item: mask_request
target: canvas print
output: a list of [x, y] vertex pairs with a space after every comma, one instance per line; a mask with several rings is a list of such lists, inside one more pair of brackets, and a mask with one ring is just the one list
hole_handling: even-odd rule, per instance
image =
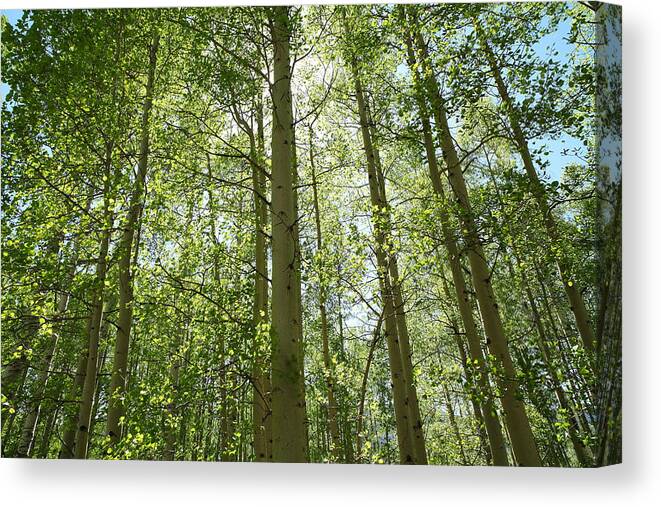
[[2, 18], [2, 457], [12, 458], [556, 467], [597, 467], [621, 462], [621, 8], [599, 2], [310, 5], [304, 6], [4, 11]]

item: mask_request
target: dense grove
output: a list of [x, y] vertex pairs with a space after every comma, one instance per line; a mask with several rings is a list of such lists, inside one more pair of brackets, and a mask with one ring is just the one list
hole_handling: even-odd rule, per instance
[[605, 68], [619, 12], [593, 2], [419, 5], [391, 5], [26, 11], [16, 23], [2, 22], [2, 79], [10, 89], [2, 110], [2, 453], [3, 457], [541, 466], [596, 466], [620, 461], [620, 180], [604, 145], [604, 132], [619, 134], [618, 106], [601, 111], [618, 98], [617, 68]]

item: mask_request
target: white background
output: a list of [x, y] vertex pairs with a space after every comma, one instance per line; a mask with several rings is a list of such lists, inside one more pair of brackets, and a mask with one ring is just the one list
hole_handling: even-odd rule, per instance
[[[213, 505], [332, 505], [336, 507], [355, 505], [453, 505], [490, 507], [590, 505], [615, 506], [658, 505], [661, 498], [660, 439], [661, 429], [659, 375], [661, 354], [658, 318], [661, 314], [659, 245], [661, 188], [659, 153], [661, 146], [659, 95], [661, 88], [659, 68], [661, 45], [661, 1], [622, 0], [624, 11], [624, 269], [624, 465], [595, 470], [454, 468], [348, 465], [301, 465], [198, 463], [44, 461], [0, 459], [0, 499], [3, 505], [92, 506], [158, 505], [179, 507]], [[130, 6], [223, 5], [222, 1], [27, 1], [0, 1], [1, 8]], [[275, 4], [279, 1], [255, 1], [251, 4]]]

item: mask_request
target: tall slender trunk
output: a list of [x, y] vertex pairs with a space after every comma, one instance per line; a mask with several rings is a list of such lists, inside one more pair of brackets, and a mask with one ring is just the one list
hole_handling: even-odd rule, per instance
[[550, 295], [547, 290], [543, 274], [539, 267], [537, 262], [533, 258], [533, 263], [537, 277], [537, 283], [541, 297], [542, 308], [546, 314], [547, 322], [550, 327], [552, 335], [557, 337], [558, 341], [561, 346], [560, 351], [560, 357], [576, 398], [574, 402], [577, 409], [580, 407], [579, 416], [584, 431], [587, 431], [590, 425], [586, 422], [583, 414], [584, 408], [591, 405], [590, 393], [590, 389], [585, 380], [569, 362], [566, 356], [563, 352], [562, 347], [568, 348], [568, 338], [566, 331], [565, 322], [561, 314], [551, 300]]
[[[107, 269], [107, 259], [112, 231], [113, 219], [113, 213], [110, 203], [110, 187], [113, 149], [114, 145], [111, 141], [106, 144], [106, 154], [104, 176], [104, 223], [97, 261], [95, 277], [95, 286], [93, 290], [92, 309], [88, 324], [88, 342], [86, 355], [85, 378], [83, 385], [79, 411], [74, 453], [76, 458], [81, 459], [86, 458], [89, 438], [89, 430], [97, 377], [98, 352], [100, 335], [104, 313], [104, 298]], [[106, 312], [112, 303], [106, 301]]]
[[326, 280], [325, 267], [322, 262], [323, 256], [323, 245], [320, 212], [313, 143], [312, 130], [309, 130], [309, 152], [313, 194], [313, 203], [316, 233], [316, 247], [320, 265], [318, 269], [319, 283], [319, 303], [322, 349], [328, 404], [328, 429], [330, 433], [332, 442], [331, 456], [337, 461], [341, 461], [343, 448], [338, 425], [338, 411], [334, 383], [333, 365], [330, 352], [327, 311]]
[[69, 407], [65, 406], [65, 411], [63, 419], [62, 428], [61, 446], [58, 457], [61, 459], [70, 459], [74, 457], [75, 448], [76, 426], [78, 418], [78, 408], [85, 379], [85, 374], [87, 362], [87, 351], [81, 351], [71, 387], [66, 399], [67, 404], [71, 404]]
[[459, 217], [467, 247], [473, 285], [477, 298], [490, 352], [495, 357], [503, 371], [501, 382], [503, 393], [502, 402], [516, 460], [519, 466], [541, 466], [541, 462], [525, 407], [520, 395], [518, 382], [498, 306], [491, 283], [492, 274], [487, 262], [483, 246], [474, 220], [468, 192], [462, 169], [450, 131], [443, 98], [430, 62], [426, 45], [418, 31], [415, 35], [426, 84], [433, 107], [438, 135], [447, 169], [448, 178], [459, 207]]
[[447, 383], [443, 380], [443, 389], [445, 397], [446, 403], [446, 408], [448, 413], [448, 417], [456, 439], [459, 448], [461, 459], [461, 464], [465, 466], [468, 462], [465, 451], [462, 436], [457, 423], [452, 402], [448, 388]]
[[622, 63], [621, 59], [622, 35], [622, 11], [620, 6], [599, 2], [589, 2], [595, 13], [595, 68], [598, 87], [595, 99], [595, 109], [598, 113], [595, 132], [596, 136], [595, 164], [597, 168], [597, 237], [601, 238], [597, 246], [598, 258], [599, 286], [594, 400], [591, 418], [595, 421], [596, 437], [595, 453], [597, 464], [606, 465], [622, 462], [622, 192]]
[[622, 255], [621, 232], [622, 223], [621, 208], [622, 191], [620, 180], [619, 196], [614, 218], [611, 224], [611, 244], [608, 248], [609, 259], [605, 266], [608, 289], [601, 303], [604, 307], [597, 361], [598, 366], [596, 395], [595, 399], [597, 416], [595, 421], [597, 440], [595, 452], [597, 464], [603, 466], [622, 462]]
[[51, 438], [55, 427], [60, 410], [59, 405], [56, 405], [51, 411], [45, 424], [44, 425], [44, 429], [39, 447], [36, 455], [40, 458], [44, 459], [48, 458], [50, 447]]
[[[565, 412], [569, 423], [568, 432], [578, 460], [582, 466], [590, 466], [589, 449], [583, 445], [578, 432], [580, 428], [574, 405], [569, 403], [560, 379], [556, 360], [550, 348], [551, 343], [547, 335], [533, 293], [524, 270], [519, 272], [521, 277], [521, 286], [527, 298], [524, 307], [531, 312], [531, 320], [537, 332], [537, 343], [543, 362], [550, 378], [553, 391], [560, 406]], [[550, 466], [570, 466], [564, 444], [555, 438], [557, 428], [555, 424], [558, 420], [558, 411], [549, 398], [545, 396], [535, 403], [539, 411], [545, 418], [548, 423], [549, 434], [553, 436], [548, 448], [547, 461]], [[511, 280], [516, 280], [514, 264], [519, 264], [517, 251], [514, 241], [511, 241], [512, 257], [506, 261]], [[524, 370], [529, 370], [531, 366], [529, 358], [520, 349], [518, 352], [519, 360]]]
[[305, 405], [301, 390], [301, 365], [300, 322], [298, 313], [300, 292], [295, 286], [300, 282], [296, 272], [296, 247], [293, 236], [297, 218], [294, 214], [292, 164], [293, 119], [290, 88], [290, 56], [289, 52], [290, 26], [289, 7], [272, 7], [270, 21], [274, 59], [274, 71], [271, 95], [273, 103], [272, 152], [272, 294], [272, 412], [273, 460], [277, 462], [307, 462], [306, 422]]
[[[549, 346], [550, 342], [535, 298], [532, 291], [526, 272], [520, 269], [521, 284], [525, 292], [532, 316], [532, 320], [538, 334], [538, 344], [542, 358], [550, 377], [554, 392], [561, 407], [567, 414], [570, 426], [568, 430], [577, 459], [582, 466], [592, 466], [593, 459], [590, 449], [584, 444], [579, 435], [580, 424], [575, 405], [569, 402], [561, 382], [552, 352]], [[520, 259], [518, 246], [514, 236], [505, 237], [505, 241], [510, 247], [515, 263], [521, 265], [517, 258]], [[503, 206], [502, 196], [495, 176], [492, 172], [490, 176], [501, 206]], [[511, 259], [507, 259], [507, 266], [512, 280], [516, 279], [515, 270]]]
[[[412, 435], [415, 454], [415, 463], [423, 465], [427, 464], [427, 456], [422, 419], [419, 407], [419, 402], [413, 374], [412, 355], [404, 305], [401, 289], [401, 281], [396, 254], [393, 252], [388, 257], [388, 261], [398, 338], [402, 357], [402, 369], [407, 388], [409, 416], [412, 427]], [[381, 201], [385, 204], [383, 213], [386, 230], [386, 238], [391, 242], [391, 225], [390, 207], [387, 197], [383, 172], [378, 148], [374, 146], [374, 159]], [[371, 138], [374, 145], [375, 134], [374, 123], [371, 117], [369, 103], [365, 103]], [[392, 251], [391, 244], [388, 249]]]
[[[299, 217], [298, 194], [299, 181], [298, 172], [298, 164], [296, 138], [296, 131], [293, 123], [291, 132], [292, 138], [291, 144], [292, 154], [292, 191], [294, 211], [293, 215], [296, 219], [293, 225], [292, 232], [295, 247], [294, 266], [296, 277], [296, 282], [294, 285], [296, 313], [298, 322], [300, 322], [298, 329], [299, 337], [298, 341], [300, 350], [299, 355], [299, 367], [300, 371], [299, 384], [300, 396], [302, 400], [305, 426], [305, 430], [306, 460], [310, 460], [309, 440], [310, 422], [307, 416], [307, 402], [305, 386], [305, 346], [303, 324], [302, 287], [300, 237]], [[291, 88], [290, 90], [290, 103], [291, 101]]]
[[538, 332], [538, 342], [543, 360], [547, 367], [556, 396], [561, 407], [566, 411], [569, 423], [568, 431], [577, 459], [582, 466], [589, 467], [593, 465], [593, 459], [590, 449], [582, 441], [579, 434], [579, 423], [575, 412], [575, 408], [568, 400], [554, 364], [548, 345], [549, 340], [541, 320], [541, 316], [535, 300], [524, 274], [522, 274], [526, 294], [532, 314], [534, 323]]
[[382, 199], [377, 171], [375, 150], [372, 141], [363, 88], [359, 76], [357, 62], [353, 59], [351, 65], [359, 113], [362, 138], [367, 161], [368, 180], [372, 207], [373, 209], [372, 218], [374, 230], [379, 282], [384, 308], [385, 332], [388, 349], [389, 361], [393, 394], [400, 463], [405, 464], [416, 464], [416, 458], [415, 449], [413, 443], [413, 426], [410, 419], [408, 395], [408, 390], [402, 364], [402, 356], [399, 339], [393, 294], [387, 255], [387, 240], [386, 233], [382, 218], [382, 214], [386, 206]]
[[[115, 303], [111, 298], [102, 303], [102, 297], [103, 289], [98, 288], [97, 298], [89, 326], [89, 340], [86, 361], [86, 370], [78, 416], [78, 424], [75, 443], [75, 458], [84, 460], [87, 456], [90, 436], [91, 422], [94, 414], [93, 410], [96, 399], [99, 367], [101, 363], [99, 353], [99, 344], [106, 317]], [[100, 260], [97, 266], [97, 278], [103, 270], [103, 279], [98, 278], [102, 285], [105, 278], [105, 266], [100, 267]]]
[[362, 379], [359, 400], [358, 413], [356, 425], [356, 445], [358, 456], [357, 463], [362, 462], [364, 458], [363, 453], [363, 434], [364, 410], [369, 374], [373, 360], [376, 348], [381, 338], [381, 330], [383, 319], [383, 312], [379, 317], [374, 332], [373, 338], [369, 348], [368, 354]]
[[[219, 391], [218, 410], [218, 446], [217, 453], [219, 458], [224, 461], [227, 459], [227, 450], [229, 441], [228, 428], [229, 404], [227, 362], [225, 342], [225, 337], [222, 333], [218, 338], [218, 350], [217, 355], [220, 366], [218, 378]], [[210, 213], [210, 237], [216, 250], [223, 248], [220, 240], [218, 239], [216, 229], [216, 214], [215, 197], [211, 189], [212, 179], [212, 174], [211, 157], [207, 152], [207, 173], [209, 177], [209, 187], [207, 188], [208, 202]], [[221, 273], [216, 253], [214, 256], [212, 273], [216, 284], [221, 287]], [[185, 455], [186, 451], [184, 447], [181, 452]]]
[[[491, 465], [493, 461], [492, 453], [489, 444], [488, 435], [486, 431], [485, 421], [481, 406], [478, 402], [474, 392], [469, 392], [470, 401], [474, 416], [478, 434], [481, 446], [485, 454], [487, 464]], [[458, 333], [455, 333], [455, 339], [458, 349], [463, 370], [465, 375], [466, 381], [470, 386], [474, 386], [475, 382], [473, 377], [473, 373], [468, 365], [468, 358], [463, 344]], [[451, 325], [456, 326], [454, 322]], [[489, 415], [493, 417], [494, 413]]]
[[[440, 219], [444, 246], [447, 251], [459, 313], [462, 321], [468, 344], [472, 362], [474, 366], [480, 393], [483, 398], [482, 409], [492, 457], [494, 464], [500, 466], [508, 466], [509, 462], [501, 425], [496, 412], [487, 369], [478, 331], [473, 314], [470, 302], [470, 295], [466, 285], [462, 269], [460, 251], [451, 228], [451, 224], [447, 213], [442, 213]], [[441, 205], [446, 206], [448, 202], [441, 179], [433, 138], [428, 109], [423, 95], [417, 69], [412, 72], [415, 83], [417, 103], [423, 128], [423, 134], [430, 178], [434, 192], [440, 201]], [[412, 38], [407, 36], [407, 44], [408, 64], [413, 70], [416, 62]]]
[[[495, 407], [490, 385], [487, 377], [488, 373], [484, 367], [484, 358], [478, 342], [479, 354], [476, 362], [472, 357], [469, 359], [459, 332], [454, 311], [450, 311], [448, 315], [461, 361], [469, 391], [468, 392], [477, 424], [479, 437], [485, 452], [487, 464], [493, 463], [499, 466], [508, 466], [509, 462], [502, 430]], [[451, 294], [445, 274], [441, 271], [441, 279], [444, 293], [448, 300], [452, 300]], [[503, 454], [497, 457], [499, 462], [495, 463], [490, 436], [493, 432], [494, 442], [493, 446]], [[475, 325], [473, 320], [473, 329]]]
[[150, 148], [150, 116], [152, 108], [155, 74], [160, 36], [156, 31], [152, 37], [149, 52], [149, 61], [141, 123], [141, 139], [138, 169], [130, 199], [128, 214], [119, 245], [119, 306], [118, 327], [113, 362], [108, 406], [107, 431], [112, 446], [121, 439], [122, 430], [120, 422], [124, 414], [124, 399], [126, 392], [126, 377], [133, 311], [133, 278], [131, 262], [131, 256], [139, 220], [144, 204], [144, 190], [148, 167], [148, 160]]
[[[253, 162], [252, 169], [255, 240], [255, 261], [253, 313], [253, 322], [255, 329], [255, 339], [252, 372], [253, 381], [252, 422], [255, 461], [270, 461], [272, 457], [271, 448], [271, 390], [268, 358], [270, 354], [267, 248], [267, 225], [266, 176], [263, 168]], [[264, 141], [262, 100], [260, 96], [256, 103], [257, 140], [251, 135], [251, 159], [262, 165], [264, 158]]]

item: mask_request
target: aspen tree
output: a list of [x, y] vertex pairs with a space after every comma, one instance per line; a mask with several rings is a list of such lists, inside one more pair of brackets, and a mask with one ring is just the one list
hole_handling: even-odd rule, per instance
[[[114, 221], [114, 200], [110, 197], [113, 178], [113, 158], [117, 144], [112, 138], [105, 142], [105, 150], [103, 164], [103, 215], [101, 237], [95, 275], [95, 285], [92, 291], [92, 311], [89, 318], [87, 332], [88, 338], [85, 373], [81, 394], [76, 433], [74, 454], [77, 459], [85, 459], [87, 455], [91, 423], [94, 415], [95, 394], [98, 381], [97, 376], [100, 362], [99, 353], [99, 344], [104, 325], [108, 325], [106, 317], [109, 310], [114, 304], [112, 297], [106, 298], [106, 280], [108, 268], [108, 257]], [[124, 36], [124, 17], [122, 13], [119, 25], [119, 31], [114, 57], [116, 61], [120, 61], [123, 52]], [[119, 73], [115, 73], [112, 88], [112, 104], [116, 103], [121, 81]], [[118, 122], [120, 114], [116, 114], [114, 119]]]
[[298, 308], [301, 303], [295, 299], [300, 292], [296, 290], [295, 284], [299, 283], [295, 265], [296, 247], [293, 236], [293, 229], [297, 219], [294, 215], [292, 165], [292, 137], [293, 120], [290, 87], [290, 46], [291, 21], [288, 7], [273, 7], [270, 12], [270, 23], [273, 46], [274, 67], [271, 94], [273, 105], [272, 140], [272, 311], [272, 410], [273, 460], [277, 462], [305, 462], [307, 451], [304, 405], [301, 392], [300, 327]]
[[[292, 178], [292, 194], [294, 210], [293, 216], [296, 217], [292, 229], [295, 250], [294, 261], [294, 266], [296, 277], [296, 282], [293, 287], [295, 293], [293, 302], [296, 308], [297, 320], [300, 324], [298, 328], [298, 342], [300, 350], [299, 355], [299, 366], [300, 372], [299, 381], [299, 388], [303, 406], [303, 412], [305, 419], [305, 429], [306, 461], [310, 459], [309, 440], [309, 430], [310, 422], [307, 415], [307, 405], [305, 381], [305, 348], [303, 324], [303, 311], [301, 285], [302, 274], [301, 267], [300, 228], [299, 224], [300, 218], [298, 192], [299, 184], [297, 147], [296, 142], [296, 130], [294, 124], [294, 118], [292, 114], [291, 144]], [[292, 96], [290, 87], [290, 97], [289, 102], [293, 105]]]
[[268, 337], [269, 318], [267, 248], [267, 213], [266, 176], [263, 168], [258, 165], [264, 162], [264, 142], [262, 101], [260, 96], [255, 102], [257, 130], [257, 140], [251, 131], [250, 139], [251, 145], [253, 196], [253, 204], [255, 211], [255, 272], [253, 310], [253, 321], [255, 328], [255, 347], [253, 363], [253, 436], [255, 457], [256, 461], [270, 461], [272, 457], [271, 444], [271, 384], [266, 351], [270, 341]]
[[[477, 329], [470, 306], [467, 300], [457, 305], [466, 305], [462, 312], [467, 313], [466, 318], [468, 325], [464, 330], [468, 342], [472, 342], [472, 347], [469, 343], [470, 359], [467, 355], [464, 344], [459, 335], [459, 328], [456, 323], [454, 315], [450, 315], [450, 322], [452, 326], [458, 351], [468, 384], [476, 387], [476, 392], [470, 393], [471, 401], [478, 427], [479, 434], [487, 455], [487, 460], [498, 466], [509, 466], [509, 461], [505, 442], [500, 421], [497, 413], [491, 386], [489, 380], [484, 357], [477, 333]], [[444, 292], [449, 301], [452, 297], [445, 274], [441, 271], [441, 279]], [[460, 290], [467, 296], [465, 284], [460, 265], [452, 268], [453, 272], [458, 267], [462, 282]], [[456, 301], [463, 301], [462, 297], [455, 293]]]
[[121, 421], [124, 414], [124, 398], [126, 394], [126, 378], [133, 310], [133, 280], [131, 260], [139, 220], [144, 204], [144, 189], [148, 168], [150, 145], [150, 118], [153, 102], [154, 85], [160, 34], [156, 31], [152, 37], [149, 49], [149, 60], [141, 122], [141, 137], [138, 170], [130, 198], [128, 213], [118, 248], [119, 260], [119, 314], [110, 388], [106, 431], [112, 445], [116, 444], [122, 437]]
[[[373, 147], [376, 172], [381, 201], [384, 205], [383, 216], [387, 250], [391, 252], [387, 259], [390, 276], [398, 339], [402, 358], [402, 366], [405, 382], [407, 387], [409, 415], [412, 427], [412, 435], [416, 464], [427, 464], [427, 457], [423, 426], [413, 372], [412, 354], [404, 304], [401, 289], [401, 279], [398, 266], [397, 257], [392, 248], [390, 206], [386, 194], [385, 182], [378, 147]], [[373, 142], [376, 137], [374, 126], [368, 103], [366, 102], [366, 113], [370, 127], [370, 135]]]
[[373, 214], [379, 281], [384, 308], [385, 331], [391, 374], [400, 461], [403, 464], [415, 464], [415, 451], [413, 445], [413, 427], [411, 423], [408, 405], [408, 390], [404, 376], [401, 350], [399, 340], [392, 289], [392, 285], [386, 251], [386, 233], [383, 222], [383, 212], [386, 208], [380, 192], [374, 147], [372, 141], [364, 94], [359, 76], [357, 64], [354, 59], [351, 63], [351, 68], [359, 111], [361, 132], [367, 160], [368, 181]]
[[104, 312], [104, 298], [107, 269], [107, 259], [112, 232], [113, 214], [110, 202], [110, 189], [113, 147], [113, 142], [107, 142], [105, 156], [103, 218], [104, 229], [102, 233], [97, 260], [95, 278], [95, 286], [92, 292], [92, 311], [88, 324], [88, 343], [86, 353], [86, 363], [80, 403], [74, 453], [76, 458], [83, 459], [87, 456], [87, 451], [94, 395], [96, 386], [99, 342]]
[[425, 82], [433, 107], [436, 126], [445, 161], [448, 179], [460, 210], [459, 215], [460, 221], [467, 244], [471, 274], [487, 338], [487, 343], [492, 354], [503, 369], [503, 395], [502, 402], [515, 456], [519, 466], [541, 466], [541, 462], [524, 403], [521, 399], [514, 365], [510, 353], [508, 343], [491, 283], [492, 274], [487, 263], [483, 246], [474, 220], [462, 168], [450, 131], [443, 98], [430, 63], [426, 45], [419, 32], [415, 34], [417, 48], [425, 77]]
[[[505, 444], [500, 423], [496, 414], [484, 356], [480, 343], [480, 339], [470, 303], [470, 298], [462, 270], [460, 251], [454, 236], [447, 213], [443, 213], [440, 219], [445, 249], [448, 253], [448, 257], [456, 299], [470, 351], [472, 361], [477, 371], [477, 378], [481, 392], [484, 397], [483, 408], [486, 429], [489, 439], [491, 452], [495, 465], [505, 466], [509, 465]], [[408, 62], [413, 76], [418, 107], [422, 124], [424, 141], [429, 173], [433, 189], [440, 202], [446, 206], [448, 202], [440, 175], [426, 100], [422, 95], [422, 90], [411, 36], [407, 33], [406, 39]]]
[[342, 459], [342, 443], [338, 423], [338, 408], [334, 385], [333, 365], [330, 352], [327, 309], [326, 282], [325, 266], [323, 262], [324, 249], [323, 249], [318, 186], [316, 175], [312, 128], [309, 132], [309, 154], [312, 182], [314, 217], [316, 232], [316, 245], [319, 262], [318, 274], [319, 278], [319, 305], [323, 360], [325, 373], [326, 387], [328, 402], [328, 427], [332, 442], [332, 456], [337, 460]]

